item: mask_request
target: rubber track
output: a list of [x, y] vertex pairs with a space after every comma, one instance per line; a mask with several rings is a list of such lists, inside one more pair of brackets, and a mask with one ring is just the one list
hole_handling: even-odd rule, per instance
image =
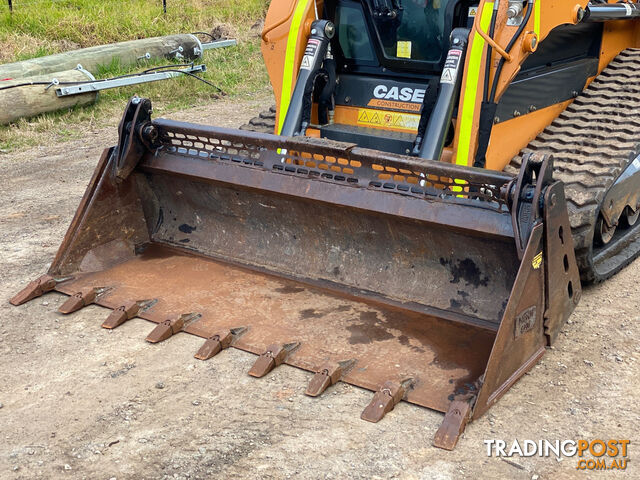
[[[627, 49], [619, 54], [572, 104], [515, 158], [506, 170], [517, 175], [524, 152], [553, 153], [555, 168], [554, 177], [564, 183], [577, 260], [583, 281], [591, 282], [605, 280], [594, 270], [592, 255], [594, 230], [601, 203], [607, 191], [626, 167], [637, 155], [640, 150], [638, 143], [638, 133], [640, 129], [640, 86], [637, 82], [637, 76], [640, 69], [640, 49]], [[630, 258], [614, 270], [622, 268]]]
[[262, 112], [258, 116], [253, 118], [246, 124], [241, 126], [240, 129], [265, 133], [273, 134], [275, 130], [276, 114], [276, 107], [272, 105], [269, 109]]

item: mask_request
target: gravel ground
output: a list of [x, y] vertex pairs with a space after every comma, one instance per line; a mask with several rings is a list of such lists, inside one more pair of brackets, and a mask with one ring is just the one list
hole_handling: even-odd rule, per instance
[[[527, 479], [566, 478], [640, 478], [635, 462], [640, 427], [639, 384], [640, 295], [636, 292], [640, 262], [635, 262], [606, 284], [585, 289], [583, 299], [554, 346], [534, 369], [516, 384], [488, 414], [468, 426], [455, 451], [447, 452], [430, 446], [443, 415], [402, 402], [377, 425], [361, 421], [359, 415], [372, 393], [341, 383], [317, 400], [302, 395], [311, 374], [286, 365], [259, 381], [245, 374], [256, 357], [231, 348], [206, 363], [192, 359], [202, 340], [184, 333], [156, 346], [143, 341], [151, 325], [137, 318], [110, 332], [98, 327], [108, 311], [93, 305], [65, 318], [55, 312], [66, 297], [53, 292], [21, 307], [11, 307], [7, 300], [28, 281], [45, 272], [70, 222], [103, 147], [116, 142], [115, 128], [89, 131], [85, 139], [0, 155], [0, 478], [89, 478], [93, 479], [158, 478], [398, 478], [415, 479], [500, 478]], [[625, 472], [588, 472], [576, 470], [576, 458], [487, 458], [484, 439], [515, 439], [630, 438], [629, 464]], [[234, 127], [245, 122], [271, 100], [261, 97], [246, 101], [225, 101], [175, 114], [173, 118]]]

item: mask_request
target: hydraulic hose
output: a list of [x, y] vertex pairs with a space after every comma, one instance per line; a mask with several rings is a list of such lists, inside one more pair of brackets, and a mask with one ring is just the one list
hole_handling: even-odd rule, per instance
[[[534, 8], [535, 0], [528, 0], [527, 5], [527, 10], [522, 22], [513, 36], [510, 40], [505, 50], [508, 54], [526, 27]], [[499, 78], [505, 61], [503, 56], [498, 64], [492, 85], [489, 101], [491, 102], [495, 102], [495, 97]]]
[[[488, 101], [489, 86], [490, 70], [490, 66], [492, 54], [492, 46], [488, 43], [487, 48], [485, 71], [485, 76], [483, 90], [483, 97], [484, 101]], [[490, 38], [494, 37], [497, 13], [499, 6], [499, 0], [496, 0], [494, 4], [494, 9], [492, 17], [488, 34]]]

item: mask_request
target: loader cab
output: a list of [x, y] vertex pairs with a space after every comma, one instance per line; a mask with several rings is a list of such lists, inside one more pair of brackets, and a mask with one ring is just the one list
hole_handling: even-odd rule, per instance
[[356, 143], [360, 146], [407, 155], [412, 149], [423, 109], [429, 114], [435, 102], [439, 78], [447, 52], [450, 32], [457, 27], [471, 27], [477, 7], [477, 2], [460, 0], [336, 0], [325, 2], [325, 16], [336, 24], [336, 34], [331, 44], [337, 67], [334, 122], [320, 128], [320, 135], [325, 138]]
[[473, 22], [478, 2], [473, 0], [337, 0], [326, 3], [328, 16], [336, 26], [336, 35], [332, 45], [345, 70], [352, 70], [375, 72], [396, 76], [403, 71], [413, 75], [427, 73], [440, 73], [447, 52], [450, 32], [457, 27], [470, 27]]

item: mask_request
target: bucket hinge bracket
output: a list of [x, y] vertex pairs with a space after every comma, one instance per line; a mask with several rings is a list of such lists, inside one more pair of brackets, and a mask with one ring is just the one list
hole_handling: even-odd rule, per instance
[[514, 229], [516, 247], [519, 259], [522, 259], [530, 236], [534, 226], [542, 220], [544, 197], [544, 192], [547, 186], [553, 183], [553, 161], [551, 155], [540, 155], [533, 153], [523, 155], [522, 164], [517, 178], [508, 183], [503, 194], [511, 212], [513, 229]]
[[128, 103], [118, 128], [119, 139], [117, 149], [115, 150], [116, 160], [116, 176], [123, 180], [127, 178], [135, 168], [146, 151], [156, 146], [158, 138], [158, 130], [151, 122], [152, 105], [149, 99], [134, 96]]

